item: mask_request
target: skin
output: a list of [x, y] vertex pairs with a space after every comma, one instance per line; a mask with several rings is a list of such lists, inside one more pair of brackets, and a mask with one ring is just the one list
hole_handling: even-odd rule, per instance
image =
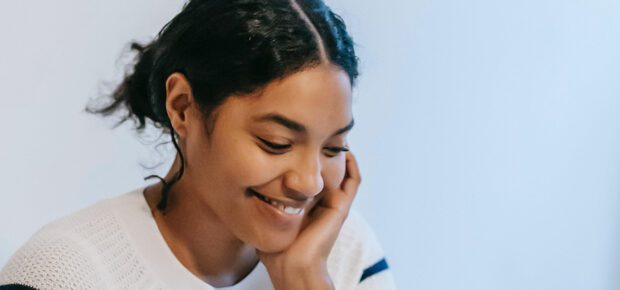
[[[184, 175], [171, 189], [168, 207], [164, 213], [157, 211], [156, 205], [160, 197], [161, 183], [146, 187], [144, 194], [157, 224], [168, 245], [179, 261], [192, 273], [211, 285], [219, 287], [234, 285], [250, 273], [260, 259], [266, 267], [275, 289], [334, 289], [327, 270], [327, 258], [351, 206], [361, 179], [355, 158], [351, 152], [341, 152], [332, 148], [347, 148], [346, 134], [352, 125], [351, 88], [347, 74], [332, 64], [322, 64], [272, 82], [255, 94], [243, 96], [230, 96], [206, 121], [194, 99], [190, 85], [181, 73], [173, 73], [166, 81], [166, 109], [172, 125], [179, 136], [179, 145], [186, 161]], [[266, 204], [248, 193], [248, 188], [275, 199], [303, 204], [305, 209], [304, 216], [287, 225], [275, 225], [265, 211]], [[292, 129], [271, 118], [275, 113], [305, 127], [303, 131]], [[169, 181], [181, 166], [178, 156], [165, 179]], [[262, 140], [291, 146], [275, 150]]]

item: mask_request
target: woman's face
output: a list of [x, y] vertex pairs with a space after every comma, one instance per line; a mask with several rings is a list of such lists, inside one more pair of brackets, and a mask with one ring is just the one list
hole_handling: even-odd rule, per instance
[[340, 186], [345, 174], [345, 153], [339, 150], [347, 147], [346, 135], [352, 124], [350, 80], [344, 71], [331, 65], [321, 65], [289, 76], [281, 80], [270, 83], [259, 95], [231, 97], [213, 112], [214, 121], [206, 134], [206, 124], [197, 114], [189, 115], [198, 126], [190, 126], [183, 142], [186, 160], [185, 178], [190, 179], [193, 190], [192, 196], [201, 207], [210, 212], [237, 238], [265, 252], [276, 252], [284, 250], [293, 242], [307, 218], [307, 214], [325, 192]]

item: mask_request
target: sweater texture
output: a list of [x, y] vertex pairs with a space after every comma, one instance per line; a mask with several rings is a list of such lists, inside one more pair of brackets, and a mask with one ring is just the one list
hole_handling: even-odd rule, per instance
[[[143, 194], [144, 186], [118, 196], [101, 201], [91, 206], [44, 226], [11, 257], [0, 273], [0, 290], [15, 284], [39, 289], [133, 289], [274, 290], [266, 268], [260, 261], [249, 274], [234, 286], [214, 288], [193, 274], [181, 264], [167, 245], [158, 228]], [[359, 213], [351, 209], [328, 259], [328, 271], [337, 290], [391, 290], [395, 288], [392, 276], [379, 243], [371, 229]]]

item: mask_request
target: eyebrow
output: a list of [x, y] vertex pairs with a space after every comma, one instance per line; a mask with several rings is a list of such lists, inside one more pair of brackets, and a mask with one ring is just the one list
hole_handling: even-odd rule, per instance
[[[276, 113], [270, 113], [252, 118], [256, 121], [261, 122], [274, 122], [283, 126], [295, 132], [304, 134], [308, 131], [306, 127], [300, 123], [290, 119], [280, 114]], [[332, 135], [332, 137], [342, 134], [349, 131], [353, 128], [354, 124], [353, 118], [349, 123], [349, 124], [335, 131]]]

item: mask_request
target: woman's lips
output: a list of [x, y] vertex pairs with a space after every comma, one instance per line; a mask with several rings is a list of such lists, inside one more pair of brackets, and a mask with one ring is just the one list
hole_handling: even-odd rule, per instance
[[252, 189], [248, 187], [248, 192], [256, 197], [260, 200], [266, 203], [280, 211], [288, 215], [302, 215], [307, 204], [307, 202], [300, 202], [286, 201], [267, 196]]
[[250, 189], [247, 190], [248, 195], [251, 195], [252, 202], [256, 207], [256, 212], [259, 216], [255, 217], [261, 220], [265, 220], [268, 225], [281, 231], [289, 232], [290, 231], [298, 228], [302, 223], [305, 216], [305, 207], [297, 208], [288, 208], [283, 205], [278, 205], [278, 203], [261, 194]]

